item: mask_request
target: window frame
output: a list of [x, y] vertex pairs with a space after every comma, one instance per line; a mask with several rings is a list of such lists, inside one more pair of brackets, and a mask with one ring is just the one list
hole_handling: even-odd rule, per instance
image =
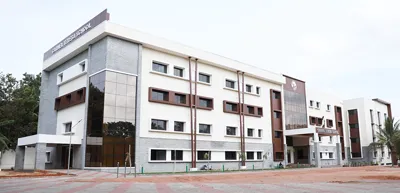
[[[196, 81], [208, 84], [211, 84], [211, 75], [206, 73], [200, 72], [198, 74], [198, 80]], [[208, 77], [208, 81], [204, 81], [199, 78], [202, 76]]]
[[[199, 124], [198, 128], [199, 126], [198, 133], [198, 134], [202, 134], [211, 135], [212, 131], [212, 125], [210, 124], [199, 123]], [[208, 130], [209, 128], [209, 133], [206, 133], [200, 132], [201, 126], [209, 126], [209, 127]]]
[[[72, 122], [67, 122], [63, 123], [64, 127], [64, 133], [72, 133]], [[69, 131], [67, 131], [67, 125], [69, 125]]]
[[253, 93], [252, 92], [253, 88], [252, 90], [253, 86], [254, 85], [246, 84], [245, 87], [245, 92], [249, 93]]
[[[228, 161], [233, 160], [237, 160], [237, 152], [233, 151], [225, 151], [225, 160], [230, 160]], [[228, 153], [235, 156], [233, 156], [234, 158], [227, 159], [227, 157]]]
[[[169, 102], [169, 92], [167, 91], [162, 90], [158, 89], [151, 89], [150, 94], [150, 99], [153, 101], [165, 102]], [[161, 94], [159, 93], [163, 93], [163, 95], [165, 94], [165, 98], [166, 97], [164, 100], [164, 96], [163, 97], [163, 99], [162, 100], [158, 99], [158, 94]]]
[[[237, 136], [237, 132], [235, 131], [237, 131], [237, 127], [230, 126], [226, 126], [226, 133], [224, 133], [228, 136]], [[228, 133], [228, 129], [234, 129], [234, 134], [233, 135]]]
[[[254, 152], [246, 152], [246, 160], [255, 160], [254, 157], [255, 159], [254, 155]], [[249, 158], [249, 155], [252, 155], [252, 158]]]
[[[163, 131], [167, 131], [168, 129], [168, 120], [165, 120], [153, 118], [151, 120], [150, 130]], [[160, 121], [164, 122], [165, 129], [157, 129], [153, 128], [153, 121], [157, 121], [158, 122]]]
[[262, 138], [263, 136], [263, 130], [262, 129], [258, 129], [257, 132], [257, 137]]
[[[173, 69], [174, 72], [173, 73], [174, 76], [177, 77], [183, 78], [184, 76], [184, 68], [176, 66], [174, 66]], [[177, 75], [176, 72], [176, 70], [180, 70], [181, 75]]]
[[[183, 161], [183, 150], [170, 150], [171, 154], [170, 153], [171, 157], [170, 156], [171, 160], [172, 161]], [[176, 156], [178, 155], [181, 154], [179, 155], [181, 156]], [[176, 155], [174, 155], [175, 153]], [[179, 151], [179, 154], [178, 153]]]
[[[160, 161], [158, 162], [167, 161], [167, 150], [163, 149], [150, 149], [150, 151], [149, 160], [154, 162], [155, 160], [155, 162]], [[165, 159], [153, 159], [153, 150], [155, 154], [154, 156], [157, 157], [156, 151], [157, 152], [163, 152], [165, 153], [164, 157], [165, 155]]]
[[[174, 121], [174, 132], [185, 132], [185, 122], [181, 121]], [[182, 123], [182, 131], [176, 130], [176, 123]]]
[[[159, 73], [168, 74], [168, 66], [169, 66], [168, 64], [156, 61], [152, 61], [152, 66], [151, 70], [154, 72]], [[159, 70], [155, 69], [155, 65], [161, 66], [165, 67], [165, 72], [163, 71], [157, 71]]]
[[256, 94], [259, 95], [261, 94], [261, 87], [257, 86], [256, 89]]
[[[256, 129], [252, 128], [247, 128], [247, 134], [246, 132], [247, 136], [248, 137], [254, 137], [254, 130]], [[252, 135], [249, 135], [249, 132], [250, 130]]]
[[[236, 88], [236, 81], [231, 80], [229, 79], [225, 79], [225, 88], [234, 89]], [[230, 85], [231, 83], [233, 87], [228, 86], [228, 82]]]
[[[212, 155], [212, 151], [197, 151], [197, 160], [200, 161], [204, 161], [211, 160]], [[209, 155], [208, 159], [205, 159], [204, 157], [205, 152], [206, 153], [210, 154]], [[203, 155], [202, 153], [203, 156], [199, 156], [200, 154], [199, 155], [200, 152], [204, 153]], [[201, 158], [201, 159], [198, 158], [202, 157]]]

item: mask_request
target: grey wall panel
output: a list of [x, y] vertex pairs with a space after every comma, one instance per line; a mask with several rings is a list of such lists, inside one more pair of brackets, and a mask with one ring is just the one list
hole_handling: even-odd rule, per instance
[[84, 51], [69, 60], [55, 69], [49, 72], [45, 71], [42, 72], [42, 80], [40, 90], [41, 91], [40, 96], [39, 112], [38, 129], [38, 134], [56, 134], [57, 114], [55, 110], [54, 111], [55, 98], [58, 97], [59, 87], [57, 84], [57, 75], [61, 72], [70, 67], [85, 59], [87, 59], [88, 53], [87, 51]]
[[92, 45], [91, 46], [89, 50], [90, 50], [90, 55], [89, 53], [90, 59], [89, 57], [88, 74], [90, 75], [106, 68], [107, 58], [107, 38], [104, 38], [100, 40]]
[[126, 41], [112, 37], [107, 37], [107, 68], [128, 73], [136, 74], [138, 73], [139, 55], [139, 45], [131, 42]]

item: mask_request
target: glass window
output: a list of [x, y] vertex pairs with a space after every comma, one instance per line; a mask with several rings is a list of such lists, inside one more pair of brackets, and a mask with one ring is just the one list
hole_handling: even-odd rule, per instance
[[261, 108], [257, 108], [257, 114], [261, 116], [263, 115], [263, 109]]
[[329, 154], [329, 158], [332, 159], [333, 157], [333, 153], [331, 151]]
[[210, 83], [210, 75], [199, 73], [199, 81], [201, 82]]
[[235, 112], [239, 110], [237, 108], [238, 104], [226, 102], [226, 107], [225, 105], [226, 111], [235, 111]]
[[211, 151], [198, 151], [197, 154], [197, 159], [200, 160], [211, 160]]
[[203, 98], [199, 98], [199, 106], [204, 107], [211, 108], [212, 106], [212, 100], [210, 99]]
[[46, 160], [47, 164], [49, 162], [51, 162], [50, 156], [50, 152], [46, 152]]
[[322, 123], [323, 119], [321, 118], [317, 118], [317, 121], [318, 125], [322, 125]]
[[260, 92], [260, 87], [256, 87], [256, 94], [258, 94], [259, 96]]
[[175, 94], [175, 103], [182, 104], [186, 104], [186, 95], [180, 94]]
[[281, 132], [277, 131], [274, 131], [275, 137], [276, 138], [281, 138]]
[[225, 154], [225, 160], [236, 160], [237, 158], [236, 157], [237, 153], [234, 151], [226, 151]]
[[322, 152], [320, 152], [320, 158], [324, 157], [323, 156]]
[[257, 152], [257, 159], [260, 160], [262, 159], [262, 152]]
[[60, 81], [58, 82], [63, 82], [63, 74], [62, 73], [58, 75]]
[[183, 132], [184, 130], [184, 122], [175, 121], [174, 124], [174, 131], [176, 131]]
[[276, 99], [280, 99], [281, 95], [279, 92], [275, 91], [273, 91], [273, 98]]
[[174, 75], [179, 77], [183, 77], [183, 69], [182, 68], [174, 67]]
[[351, 110], [349, 110], [348, 113], [349, 115], [353, 115], [357, 114], [357, 110], [355, 109]]
[[151, 129], [156, 130], [167, 130], [167, 121], [163, 120], [152, 119], [151, 122]]
[[164, 101], [168, 101], [168, 92], [156, 90], [153, 89], [151, 92], [151, 96], [152, 100]]
[[226, 87], [229, 88], [233, 88], [234, 90], [235, 86], [235, 81], [227, 80], [226, 81]]
[[71, 130], [72, 123], [70, 122], [64, 124], [65, 128], [65, 132], [67, 133], [72, 131]]
[[351, 139], [351, 143], [359, 143], [359, 138], [349, 138]]
[[276, 152], [275, 154], [275, 158], [278, 160], [283, 160], [284, 159], [283, 156], [283, 152]]
[[250, 92], [252, 92], [252, 85], [250, 85], [246, 84], [246, 92], [252, 93]]
[[254, 109], [254, 107], [252, 106], [247, 106], [247, 112], [250, 114], [255, 114]]
[[332, 144], [333, 141], [333, 137], [331, 135], [329, 139]]
[[165, 73], [166, 75], [167, 71], [167, 65], [158, 63], [153, 61], [152, 68], [153, 71], [155, 71], [163, 73]]
[[377, 156], [377, 151], [374, 151], [373, 156], [375, 159]]
[[351, 129], [355, 129], [360, 127], [359, 126], [358, 124], [349, 124]]
[[274, 118], [278, 119], [281, 118], [281, 112], [274, 111]]
[[320, 102], [316, 102], [316, 108], [318, 108], [319, 110], [320, 106]]
[[248, 138], [249, 137], [253, 137], [253, 135], [254, 129], [252, 129], [248, 128], [247, 133]]
[[162, 160], [166, 160], [166, 150], [156, 150], [152, 149], [151, 152], [151, 160], [154, 161]]
[[262, 129], [258, 129], [258, 137], [262, 137]]
[[228, 127], [230, 126], [226, 127], [226, 135], [231, 135], [235, 136], [236, 134], [236, 127]]
[[210, 134], [211, 132], [211, 125], [203, 124], [199, 124], [199, 133], [201, 133]]
[[181, 150], [171, 150], [171, 160], [183, 160], [183, 151]]
[[310, 100], [310, 106], [313, 107], [314, 105], [314, 101], [312, 100]]
[[247, 160], [254, 160], [254, 152], [246, 152], [247, 156]]

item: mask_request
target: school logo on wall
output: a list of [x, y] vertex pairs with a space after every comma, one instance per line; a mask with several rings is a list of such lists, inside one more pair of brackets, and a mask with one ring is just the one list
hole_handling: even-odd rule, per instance
[[297, 89], [297, 85], [295, 81], [292, 81], [291, 84], [291, 88], [292, 86], [293, 90], [296, 90]]

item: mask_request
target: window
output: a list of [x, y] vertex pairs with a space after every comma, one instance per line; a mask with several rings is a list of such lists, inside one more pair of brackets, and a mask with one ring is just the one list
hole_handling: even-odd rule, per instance
[[283, 152], [276, 152], [275, 155], [276, 160], [283, 160], [284, 159], [283, 154]]
[[252, 85], [250, 85], [246, 84], [246, 92], [252, 93], [250, 92], [252, 92]]
[[197, 155], [197, 159], [200, 160], [211, 160], [211, 152], [209, 151], [198, 151]]
[[391, 158], [391, 152], [388, 152], [388, 158]]
[[237, 153], [233, 151], [226, 151], [225, 154], [225, 160], [236, 160], [237, 158], [236, 157]]
[[174, 67], [174, 76], [183, 77], [183, 69], [178, 67]]
[[327, 119], [327, 127], [333, 127], [333, 120]]
[[250, 114], [254, 114], [254, 107], [250, 106], [247, 106], [247, 112]]
[[46, 152], [46, 163], [52, 162], [51, 161], [50, 156], [50, 152]]
[[151, 160], [153, 161], [166, 160], [166, 150], [153, 150], [155, 149], [151, 150]]
[[226, 102], [226, 103], [225, 107], [227, 111], [235, 111], [235, 112], [239, 110], [237, 108], [238, 104]]
[[311, 125], [315, 125], [316, 123], [316, 117], [310, 117], [310, 123]]
[[323, 119], [321, 118], [317, 118], [317, 120], [318, 124], [317, 122], [318, 125], [322, 125], [322, 123]]
[[332, 143], [333, 141], [333, 137], [331, 135], [329, 138], [329, 142]]
[[349, 138], [351, 139], [351, 143], [359, 143], [359, 138]]
[[256, 87], [256, 94], [258, 94], [259, 96], [260, 92], [260, 87]]
[[72, 95], [70, 94], [66, 96], [68, 103], [71, 103]]
[[174, 124], [174, 131], [183, 132], [184, 130], [184, 122], [175, 121]]
[[85, 70], [85, 62], [83, 62], [79, 65], [81, 66], [81, 71], [84, 72]]
[[183, 151], [181, 150], [171, 150], [171, 160], [183, 160]]
[[357, 111], [356, 109], [352, 109], [354, 110], [349, 110], [348, 113], [350, 115], [356, 115]]
[[58, 75], [59, 79], [60, 84], [62, 81], [63, 83], [63, 74], [62, 73]]
[[275, 134], [275, 138], [281, 138], [281, 132], [277, 131], [275, 131], [274, 134]]
[[199, 98], [199, 106], [202, 107], [212, 108], [212, 101], [211, 99]]
[[356, 153], [352, 153], [352, 157], [361, 157], [361, 153], [357, 152]]
[[385, 156], [385, 152], [383, 150], [381, 153], [381, 157], [384, 157]]
[[77, 90], [77, 98], [78, 100], [82, 100], [83, 96], [83, 90], [79, 90], [78, 92]]
[[182, 104], [186, 104], [186, 95], [180, 94], [175, 94], [175, 103]]
[[257, 159], [260, 160], [262, 159], [262, 152], [257, 152]]
[[153, 100], [164, 101], [168, 101], [168, 92], [156, 90], [153, 89], [151, 92], [151, 99]]
[[378, 125], [381, 125], [380, 116], [380, 112], [378, 111], [377, 113]]
[[274, 118], [278, 119], [281, 118], [281, 112], [274, 111]]
[[167, 65], [158, 63], [153, 61], [152, 68], [153, 71], [155, 71], [163, 73], [165, 73], [166, 75], [167, 71]]
[[228, 127], [230, 126], [226, 127], [226, 135], [231, 135], [235, 136], [236, 134], [236, 127]]
[[258, 137], [262, 137], [262, 129], [258, 129]]
[[67, 133], [71, 132], [72, 127], [71, 129], [72, 123], [70, 122], [66, 123], [64, 123], [65, 131], [65, 133]]
[[384, 118], [385, 122], [387, 118], [387, 114], [385, 113], [384, 113]]
[[163, 120], [152, 119], [151, 122], [151, 129], [154, 130], [162, 130], [166, 131], [167, 129], [167, 121]]
[[375, 159], [377, 156], [377, 151], [374, 151], [373, 156]]
[[206, 74], [199, 73], [199, 81], [201, 82], [210, 83], [210, 75], [206, 75]]
[[319, 142], [322, 142], [322, 138], [319, 136], [318, 138]]
[[257, 113], [260, 117], [261, 116], [263, 115], [263, 109], [261, 108], [257, 108]]
[[211, 125], [203, 124], [199, 124], [199, 133], [210, 134], [211, 132]]
[[327, 107], [327, 111], [330, 111], [331, 109], [331, 107], [328, 103]]
[[226, 81], [226, 85], [224, 85], [228, 88], [230, 88], [234, 89], [235, 87], [235, 81], [227, 80]]
[[333, 159], [333, 152], [329, 152], [329, 158], [332, 159]]
[[359, 126], [358, 124], [349, 124], [351, 129], [355, 129], [360, 127]]
[[280, 99], [281, 97], [280, 93], [276, 91], [273, 91], [273, 98], [276, 99]]
[[374, 123], [373, 114], [373, 110], [371, 108], [370, 113], [371, 123], [373, 124]]
[[253, 137], [253, 135], [254, 129], [252, 129], [248, 128], [247, 133], [248, 138], [249, 137]]
[[254, 160], [254, 152], [246, 152], [247, 154], [247, 160]]
[[320, 158], [324, 157], [323, 156], [322, 152], [320, 152]]
[[312, 100], [310, 100], [310, 107], [313, 107], [314, 105], [314, 101]]
[[320, 102], [316, 102], [316, 108], [319, 109], [320, 107]]

